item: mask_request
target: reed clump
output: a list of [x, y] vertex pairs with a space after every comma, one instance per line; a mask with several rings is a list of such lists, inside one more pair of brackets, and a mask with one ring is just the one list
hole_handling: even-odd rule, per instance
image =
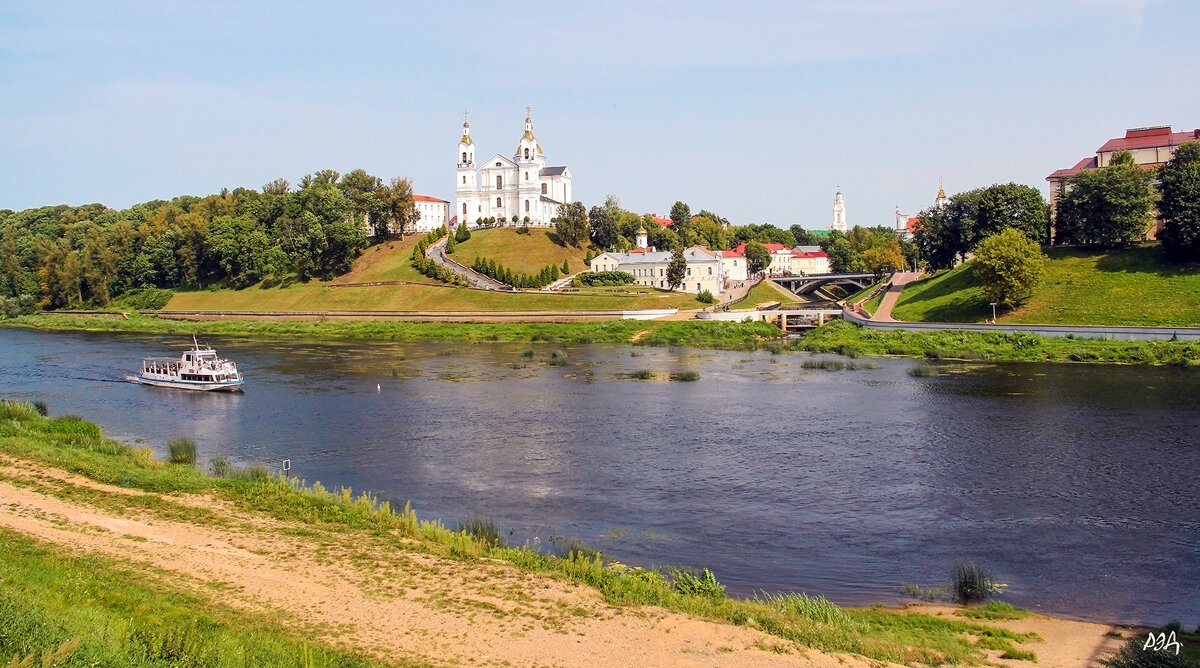
[[923, 378], [928, 377], [936, 377], [941, 375], [939, 368], [933, 365], [926, 364], [914, 365], [908, 369], [908, 376]]
[[168, 452], [168, 458], [171, 463], [192, 466], [196, 464], [196, 445], [191, 439], [185, 438], [175, 438], [167, 442]]

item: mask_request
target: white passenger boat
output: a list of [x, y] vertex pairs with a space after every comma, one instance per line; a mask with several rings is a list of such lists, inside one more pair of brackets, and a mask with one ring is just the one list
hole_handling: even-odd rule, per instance
[[201, 349], [193, 336], [194, 348], [186, 351], [179, 358], [163, 357], [151, 357], [143, 359], [136, 380], [143, 384], [180, 389], [207, 391], [241, 391], [245, 381], [233, 362], [218, 357], [215, 350], [208, 348]]

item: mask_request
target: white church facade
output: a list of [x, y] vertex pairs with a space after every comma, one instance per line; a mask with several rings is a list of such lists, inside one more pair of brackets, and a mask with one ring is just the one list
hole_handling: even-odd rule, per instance
[[572, 202], [572, 176], [568, 166], [547, 166], [545, 153], [533, 133], [533, 126], [527, 106], [524, 131], [511, 159], [499, 153], [477, 163], [468, 121], [463, 122], [463, 134], [458, 146], [455, 205], [452, 214], [470, 227], [478, 226], [488, 219], [494, 219], [496, 223], [510, 225], [551, 226], [553, 218], [558, 216], [560, 204]]

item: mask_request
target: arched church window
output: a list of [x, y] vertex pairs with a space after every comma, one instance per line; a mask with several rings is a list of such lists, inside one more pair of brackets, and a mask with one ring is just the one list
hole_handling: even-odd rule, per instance
[[496, 179], [496, 188], [501, 190], [502, 186], [502, 176], [497, 174]]
[[526, 148], [524, 150], [524, 159], [528, 160], [530, 155], [529, 150], [530, 149]]
[[528, 213], [530, 210], [530, 204], [529, 199], [525, 200], [525, 211]]
[[462, 162], [465, 163], [466, 163], [467, 159], [467, 155], [466, 152], [463, 152], [462, 155]]
[[529, 176], [527, 170], [524, 174], [524, 178], [527, 182], [529, 180]]
[[462, 212], [464, 216], [467, 214], [467, 204], [464, 202], [462, 205], [463, 212], [462, 210]]
[[502, 198], [498, 197], [496, 199], [496, 205], [497, 207], [501, 207], [502, 205], [501, 199]]
[[546, 196], [547, 192], [547, 184], [542, 182], [541, 187], [541, 194]]
[[466, 184], [466, 176], [464, 175], [463, 174], [462, 179], [463, 184]]

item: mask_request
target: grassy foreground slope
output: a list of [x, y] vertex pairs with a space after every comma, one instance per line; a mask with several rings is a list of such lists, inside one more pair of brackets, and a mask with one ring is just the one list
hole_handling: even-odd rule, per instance
[[[0, 545], [10, 557], [0, 562], [0, 656], [37, 654], [77, 641], [78, 665], [336, 665], [473, 663], [482, 653], [499, 665], [531, 665], [562, 650], [588, 664], [591, 653], [629, 646], [639, 653], [663, 651], [665, 660], [699, 650], [696, 665], [761, 665], [776, 652], [775, 664], [806, 665], [805, 648], [854, 653], [880, 661], [923, 665], [974, 665], [999, 652], [1032, 659], [1036, 636], [952, 614], [945, 617], [876, 608], [847, 610], [818, 597], [790, 594], [732, 600], [710, 573], [632, 569], [573, 542], [552, 554], [506, 545], [494, 526], [480, 521], [461, 531], [418, 519], [411, 507], [396, 508], [373, 497], [243, 470], [215, 478], [190, 465], [159, 462], [149, 450], [103, 438], [98, 427], [75, 417], [47, 418], [28, 404], [0, 400], [0, 498], [9, 510], [0, 517]], [[700, 645], [679, 644], [696, 620], [704, 620]], [[629, 663], [614, 656], [593, 663]], [[848, 667], [867, 664], [846, 656]]]
[[[1034, 295], [1026, 304], [1009, 313], [999, 312], [1001, 323], [1046, 324], [1200, 326], [1200, 267], [1169, 264], [1163, 258], [1158, 244], [1146, 244], [1132, 248], [1101, 251], [1066, 248], [1049, 248], [1046, 272]], [[991, 308], [979, 289], [970, 262], [960, 267], [911, 284], [902, 293], [892, 315], [899, 320], [947, 322], [981, 322], [991, 317]]]

